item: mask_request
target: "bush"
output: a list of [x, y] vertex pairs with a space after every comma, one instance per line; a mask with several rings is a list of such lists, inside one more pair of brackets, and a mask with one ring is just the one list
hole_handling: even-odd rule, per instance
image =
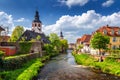
[[[8, 71], [4, 71], [0, 72], [0, 77], [1, 75], [2, 80], [16, 80], [17, 77], [25, 70], [34, 63], [36, 62], [37, 58], [35, 59], [30, 60], [26, 63], [19, 69]], [[1, 80], [1, 79], [0, 78], [0, 80]]]
[[17, 53], [23, 53], [21, 54], [25, 53], [29, 53], [32, 45], [32, 42], [21, 42], [19, 43], [20, 51]]
[[102, 62], [96, 62], [94, 58], [92, 56], [85, 54], [74, 54], [75, 59], [78, 64], [84, 64], [82, 65], [92, 66], [92, 69], [94, 66], [94, 69], [102, 70], [104, 72], [116, 75], [120, 76], [120, 63], [116, 61], [117, 60], [113, 57], [108, 57]]
[[28, 68], [22, 73], [20, 74], [16, 80], [31, 80], [38, 75], [38, 70], [41, 69], [39, 68], [43, 66], [43, 64], [40, 60], [39, 58], [37, 61]]
[[0, 51], [0, 71], [3, 67], [3, 60], [4, 52], [2, 51]]
[[0, 51], [0, 58], [4, 56], [5, 53], [2, 51]]
[[14, 56], [6, 58], [3, 60], [3, 68], [6, 70], [13, 70], [21, 67], [23, 64], [32, 59], [39, 57], [38, 55], [40, 54], [37, 53], [33, 53], [35, 54], [27, 54], [18, 56]]

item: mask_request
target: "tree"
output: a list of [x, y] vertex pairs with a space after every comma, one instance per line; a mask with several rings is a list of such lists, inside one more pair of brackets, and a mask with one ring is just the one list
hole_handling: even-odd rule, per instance
[[51, 45], [53, 45], [55, 50], [60, 50], [61, 44], [60, 40], [57, 34], [53, 33], [51, 33], [49, 37], [49, 39], [51, 43]]
[[102, 50], [106, 49], [108, 44], [109, 44], [110, 40], [110, 38], [108, 36], [104, 35], [103, 35], [100, 33], [95, 33], [92, 38], [91, 41], [91, 46], [95, 49], [99, 49], [99, 54], [101, 57], [102, 53], [101, 55], [101, 50]]
[[67, 50], [68, 46], [68, 41], [66, 39], [62, 39], [60, 40], [61, 44], [61, 51], [64, 52]]
[[23, 33], [24, 32], [24, 28], [21, 26], [16, 26], [12, 33], [10, 40], [12, 42], [16, 42], [20, 37]]

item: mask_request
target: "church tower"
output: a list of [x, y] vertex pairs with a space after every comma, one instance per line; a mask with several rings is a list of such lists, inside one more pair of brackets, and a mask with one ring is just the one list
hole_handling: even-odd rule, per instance
[[36, 9], [36, 11], [33, 22], [32, 23], [32, 31], [36, 32], [37, 33], [42, 33], [42, 23], [39, 19], [39, 13]]
[[64, 37], [62, 31], [60, 33], [60, 39], [64, 39]]

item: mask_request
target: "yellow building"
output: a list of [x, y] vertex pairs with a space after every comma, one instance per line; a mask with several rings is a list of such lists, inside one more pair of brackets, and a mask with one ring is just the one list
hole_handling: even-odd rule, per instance
[[110, 41], [109, 48], [114, 49], [120, 48], [120, 27], [113, 26], [109, 26], [108, 25], [101, 27], [94, 32], [99, 32], [103, 34], [104, 35], [106, 35], [110, 37]]

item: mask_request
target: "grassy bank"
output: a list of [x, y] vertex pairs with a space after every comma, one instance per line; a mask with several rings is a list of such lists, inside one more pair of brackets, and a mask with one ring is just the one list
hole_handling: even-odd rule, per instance
[[20, 80], [24, 80], [21, 78], [26, 78], [26, 80], [29, 80], [38, 75], [37, 71], [38, 73], [40, 69], [40, 66], [41, 68], [44, 64], [43, 63], [47, 61], [45, 60], [49, 60], [50, 57], [48, 56], [43, 56], [43, 57], [30, 60], [21, 67], [21, 68], [13, 70], [4, 71], [0, 72], [0, 80], [17, 80], [15, 79]]
[[106, 73], [114, 74], [115, 75], [120, 76], [120, 62], [117, 62], [116, 59], [108, 57], [109, 58], [107, 58], [102, 62], [97, 62], [91, 55], [85, 54], [73, 54], [77, 63], [79, 64], [88, 66], [93, 67], [96, 69], [99, 69]]

